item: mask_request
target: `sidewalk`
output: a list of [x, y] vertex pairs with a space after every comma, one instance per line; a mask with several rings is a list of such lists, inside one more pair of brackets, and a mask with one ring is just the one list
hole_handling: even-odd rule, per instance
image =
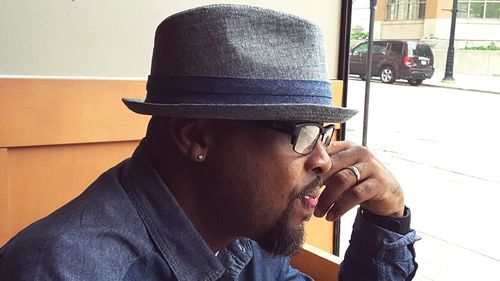
[[475, 75], [467, 74], [454, 73], [453, 78], [455, 79], [455, 83], [446, 83], [441, 81], [444, 77], [444, 72], [440, 72], [436, 71], [431, 79], [424, 80], [422, 85], [426, 86], [439, 87], [452, 88], [456, 89], [467, 90], [490, 93], [500, 94], [500, 77], [498, 76]]

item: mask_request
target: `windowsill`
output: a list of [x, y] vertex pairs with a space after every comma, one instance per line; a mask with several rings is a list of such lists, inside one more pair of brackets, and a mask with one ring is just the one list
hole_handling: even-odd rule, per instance
[[474, 18], [470, 19], [464, 18], [457, 18], [457, 23], [464, 24], [492, 24], [497, 25], [500, 23], [500, 19], [490, 19]]
[[424, 23], [424, 19], [414, 19], [410, 20], [392, 20], [388, 21], [386, 20], [382, 22], [382, 24], [387, 25], [398, 25], [405, 24], [403, 25], [410, 24], [422, 24]]

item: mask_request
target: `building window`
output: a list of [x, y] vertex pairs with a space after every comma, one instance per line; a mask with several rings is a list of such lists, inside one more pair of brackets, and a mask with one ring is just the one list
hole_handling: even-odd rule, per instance
[[425, 0], [388, 0], [387, 5], [387, 9], [386, 20], [406, 20], [425, 19]]
[[480, 19], [500, 19], [500, 0], [459, 0], [458, 5], [458, 9], [459, 11], [457, 15], [459, 18]]

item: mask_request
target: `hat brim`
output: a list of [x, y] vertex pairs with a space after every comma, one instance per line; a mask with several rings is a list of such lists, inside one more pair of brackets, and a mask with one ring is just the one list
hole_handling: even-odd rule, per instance
[[344, 123], [358, 112], [357, 110], [313, 104], [165, 104], [147, 103], [140, 99], [123, 98], [122, 100], [128, 108], [134, 112], [141, 114], [157, 116], [167, 116], [181, 118], [197, 118], [216, 119], [239, 120], [269, 120], [292, 121], [310, 121], [323, 122]]

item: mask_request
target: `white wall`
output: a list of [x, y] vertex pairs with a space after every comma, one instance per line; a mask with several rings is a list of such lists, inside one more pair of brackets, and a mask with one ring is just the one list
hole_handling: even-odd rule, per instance
[[245, 1], [155, 0], [143, 1], [121, 0], [49, 0], [45, 1], [29, 0], [2, 0], [0, 7], [0, 75], [82, 76], [99, 77], [146, 77], [149, 72], [154, 32], [157, 25], [166, 17], [176, 12], [201, 5], [216, 3], [234, 3], [247, 4], [277, 9], [310, 19], [322, 27], [327, 42], [330, 76], [335, 77], [337, 73], [339, 27], [340, 21], [340, 1], [318, 0], [308, 2], [297, 0], [277, 0], [273, 1], [257, 0]]
[[[500, 51], [488, 51], [470, 50], [456, 49], [454, 59], [454, 72], [457, 73], [481, 75], [489, 75], [500, 76]], [[445, 71], [447, 53], [447, 49], [433, 49], [434, 59], [434, 66], [437, 71]]]
[[451, 19], [446, 19], [439, 18], [435, 19], [425, 19], [424, 24], [424, 38], [436, 38], [445, 39], [449, 38], [450, 32]]
[[455, 29], [456, 34], [455, 38], [459, 40], [467, 40], [496, 41], [500, 41], [500, 21], [496, 20], [465, 20], [457, 19], [456, 30]]
[[380, 39], [407, 39], [412, 40], [419, 39], [423, 37], [423, 20], [409, 20], [407, 21], [389, 21], [381, 22], [380, 27]]

